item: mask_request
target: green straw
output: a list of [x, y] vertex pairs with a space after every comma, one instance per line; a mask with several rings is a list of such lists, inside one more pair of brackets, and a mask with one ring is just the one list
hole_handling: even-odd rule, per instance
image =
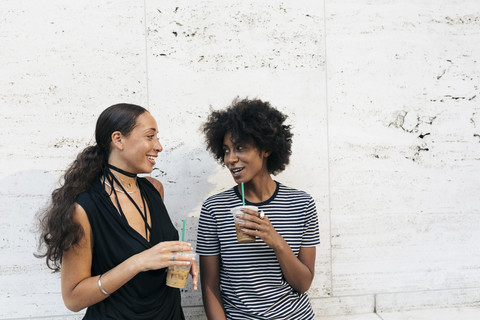
[[242, 197], [242, 205], [245, 206], [245, 202], [244, 191], [244, 184], [242, 181], [241, 185]]
[[185, 218], [183, 221], [182, 236], [182, 241], [184, 241], [185, 229]]

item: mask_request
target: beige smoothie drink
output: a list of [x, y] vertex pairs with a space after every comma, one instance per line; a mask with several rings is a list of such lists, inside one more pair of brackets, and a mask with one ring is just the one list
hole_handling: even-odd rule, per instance
[[[189, 273], [190, 272], [191, 264], [189, 265], [183, 265], [179, 266], [177, 265], [168, 267], [166, 283], [168, 286], [176, 288], [184, 288], [187, 282]], [[176, 253], [176, 256], [185, 255], [183, 256], [195, 257], [195, 252], [191, 251], [181, 251]]]
[[234, 217], [236, 231], [237, 237], [237, 241], [240, 243], [244, 243], [255, 242], [256, 238], [255, 236], [249, 235], [240, 230], [244, 227], [237, 224], [238, 221], [243, 221], [242, 218], [243, 215], [246, 214], [241, 211], [242, 208], [250, 209], [255, 211], [259, 211], [257, 207], [253, 206], [245, 205], [247, 206], [239, 206], [232, 209], [231, 208], [231, 212]]

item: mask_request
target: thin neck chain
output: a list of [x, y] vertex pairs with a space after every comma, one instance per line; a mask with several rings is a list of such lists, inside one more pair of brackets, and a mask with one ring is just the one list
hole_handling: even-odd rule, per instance
[[[125, 180], [118, 176], [112, 173], [117, 179], [119, 179], [122, 184], [122, 186], [127, 185], [129, 188], [133, 185], [131, 184], [136, 184], [136, 179], [135, 177], [133, 182], [131, 182], [125, 181]], [[137, 189], [138, 191], [138, 187], [137, 185]]]
[[[137, 186], [137, 189], [133, 191], [129, 191], [131, 192], [127, 191], [126, 193], [130, 194], [134, 194], [134, 193], [138, 192], [139, 188]], [[114, 191], [115, 190], [118, 192], [126, 194], [125, 193], [124, 191], [113, 187]], [[112, 186], [106, 181], [104, 181], [105, 184], [111, 188], [112, 188]]]

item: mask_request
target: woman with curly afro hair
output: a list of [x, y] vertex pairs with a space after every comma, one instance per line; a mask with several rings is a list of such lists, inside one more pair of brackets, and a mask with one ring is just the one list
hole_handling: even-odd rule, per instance
[[[291, 154], [292, 135], [290, 126], [284, 124], [287, 117], [268, 103], [260, 100], [236, 99], [227, 109], [212, 112], [203, 126], [207, 148], [216, 160], [230, 171], [236, 185], [232, 188], [210, 197], [203, 204], [200, 216], [197, 239], [197, 252], [200, 256], [200, 266], [204, 306], [208, 319], [315, 319], [306, 291], [310, 288], [314, 275], [316, 247], [319, 243], [318, 221], [314, 200], [307, 193], [284, 185], [274, 180], [272, 176], [284, 170]], [[232, 209], [241, 206], [241, 215], [236, 214], [239, 232], [251, 237], [250, 242], [239, 242]]]

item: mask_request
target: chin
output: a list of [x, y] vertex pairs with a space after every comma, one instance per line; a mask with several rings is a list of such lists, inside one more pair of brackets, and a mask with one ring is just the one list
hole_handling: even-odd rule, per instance
[[152, 172], [154, 168], [150, 167], [144, 166], [146, 167], [138, 167], [137, 170], [134, 171], [134, 173], [139, 174], [148, 174]]
[[244, 179], [240, 177], [236, 178], [234, 178], [234, 181], [238, 184], [244, 183], [248, 182]]

